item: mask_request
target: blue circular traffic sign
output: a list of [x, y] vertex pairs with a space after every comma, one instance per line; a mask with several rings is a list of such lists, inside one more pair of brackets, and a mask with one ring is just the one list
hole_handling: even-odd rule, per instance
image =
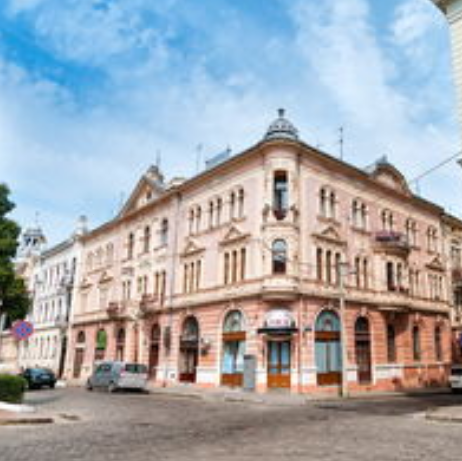
[[34, 327], [33, 326], [30, 322], [21, 320], [20, 321], [16, 321], [12, 326], [12, 333], [15, 337], [15, 338], [19, 340], [23, 340], [27, 339], [32, 335], [34, 331]]

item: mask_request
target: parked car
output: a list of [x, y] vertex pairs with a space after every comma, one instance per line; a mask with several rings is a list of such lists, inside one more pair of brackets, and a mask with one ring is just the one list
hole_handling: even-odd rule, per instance
[[91, 390], [98, 388], [105, 388], [110, 392], [114, 392], [120, 389], [146, 390], [148, 377], [148, 370], [145, 365], [136, 363], [129, 363], [117, 361], [106, 361], [98, 364], [92, 374], [87, 380], [86, 389]]
[[57, 379], [53, 371], [45, 368], [26, 368], [20, 375], [26, 380], [28, 389], [40, 389], [44, 387], [54, 388], [56, 384]]
[[458, 392], [462, 392], [462, 365], [452, 365], [451, 370], [449, 378], [449, 382], [452, 392], [456, 393]]

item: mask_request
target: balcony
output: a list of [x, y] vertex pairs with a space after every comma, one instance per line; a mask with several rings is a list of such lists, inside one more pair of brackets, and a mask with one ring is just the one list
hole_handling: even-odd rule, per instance
[[123, 316], [125, 312], [125, 306], [120, 303], [116, 302], [110, 302], [106, 310], [107, 314], [110, 319], [117, 319], [123, 317]]
[[411, 247], [406, 236], [402, 233], [393, 231], [382, 231], [375, 233], [374, 238], [376, 249], [384, 252], [406, 257], [410, 253]]
[[264, 281], [262, 287], [262, 299], [269, 301], [287, 301], [287, 302], [295, 300], [299, 294], [299, 288], [298, 283], [295, 277], [284, 275], [275, 275], [267, 277]]
[[160, 308], [163, 302], [163, 298], [159, 296], [155, 295], [153, 295], [143, 294], [139, 306], [140, 311], [145, 315], [147, 315], [154, 312], [159, 308]]

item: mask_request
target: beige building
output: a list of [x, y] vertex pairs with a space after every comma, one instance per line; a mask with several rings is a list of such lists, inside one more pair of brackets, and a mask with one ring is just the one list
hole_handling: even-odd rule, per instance
[[[383, 159], [369, 171], [360, 170], [300, 141], [297, 131], [281, 111], [262, 141], [238, 155], [224, 159], [190, 180], [165, 182], [157, 168], [150, 168], [140, 180], [118, 217], [84, 236], [77, 296], [73, 320], [67, 377], [83, 383], [98, 360], [109, 359], [143, 362], [148, 366], [154, 384], [190, 383], [211, 387], [223, 385], [255, 387], [259, 391], [281, 387], [297, 392], [337, 392], [342, 379], [342, 346], [347, 348], [346, 376], [350, 388], [360, 390], [381, 389], [388, 390], [444, 384], [451, 346], [449, 269], [441, 208], [412, 194], [402, 174]], [[339, 308], [342, 290], [346, 301], [345, 329]]]

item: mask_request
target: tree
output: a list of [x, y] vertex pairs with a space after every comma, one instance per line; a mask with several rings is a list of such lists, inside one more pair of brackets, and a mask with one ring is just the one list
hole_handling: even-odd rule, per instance
[[9, 322], [19, 319], [24, 318], [28, 311], [30, 305], [30, 301], [25, 284], [23, 279], [17, 276], [14, 265], [14, 260], [19, 243], [20, 227], [12, 220], [6, 217], [15, 207], [14, 203], [9, 200], [10, 189], [4, 184], [0, 184], [0, 304], [0, 313], [6, 313]]

